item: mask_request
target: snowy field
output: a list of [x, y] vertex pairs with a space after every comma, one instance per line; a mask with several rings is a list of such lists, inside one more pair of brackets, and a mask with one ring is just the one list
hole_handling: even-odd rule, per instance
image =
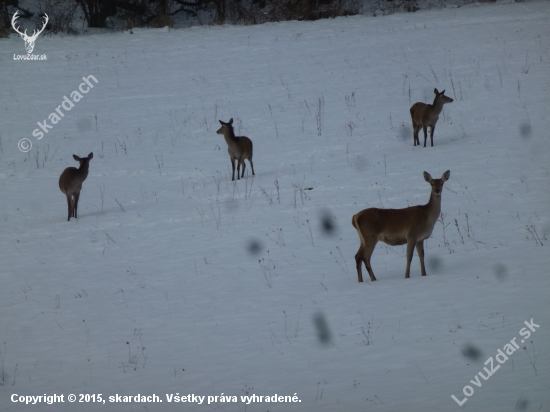
[[[245, 27], [198, 27], [182, 30], [166, 29], [70, 36], [39, 36], [33, 53], [48, 56], [44, 61], [16, 61], [12, 56], [26, 53], [19, 35], [0, 40], [0, 411], [458, 411], [550, 411], [550, 253], [550, 1], [464, 7], [372, 18], [363, 16], [312, 22], [288, 22]], [[418, 256], [413, 257], [410, 279], [405, 279], [405, 247], [378, 244], [371, 261], [378, 281], [358, 283], [354, 257], [360, 243], [350, 217], [366, 207], [398, 208], [427, 203], [430, 192], [423, 170], [438, 178], [448, 169], [452, 172], [442, 196], [442, 214], [425, 246], [428, 276], [421, 277]], [[431, 102], [436, 87], [455, 100], [445, 106], [435, 130], [434, 147], [414, 147], [409, 109], [416, 101]], [[232, 183], [229, 155], [217, 121], [234, 119], [236, 132], [253, 140], [255, 175]], [[71, 155], [85, 156], [94, 153], [81, 195], [78, 219], [67, 222], [66, 199], [57, 186], [64, 168], [78, 165]], [[83, 76], [94, 86], [57, 121], [39, 141], [33, 131], [83, 83]], [[64, 395], [65, 403], [29, 406], [11, 399], [42, 395]], [[163, 403], [110, 403], [116, 395], [158, 395]], [[258, 396], [276, 395], [295, 397], [296, 402], [258, 402]], [[167, 402], [177, 396], [204, 396], [202, 404]], [[17, 149], [22, 137], [33, 143], [27, 154]], [[105, 403], [77, 402], [100, 394]], [[77, 394], [76, 405], [67, 401], [68, 394]]]

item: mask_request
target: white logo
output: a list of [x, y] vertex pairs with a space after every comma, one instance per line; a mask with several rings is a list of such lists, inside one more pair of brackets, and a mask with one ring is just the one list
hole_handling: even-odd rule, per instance
[[42, 32], [45, 28], [49, 20], [48, 14], [44, 13], [45, 19], [43, 26], [40, 30], [34, 30], [33, 34], [30, 36], [27, 35], [26, 30], [22, 33], [16, 25], [16, 20], [18, 16], [18, 11], [16, 11], [13, 16], [12, 21], [12, 26], [15, 31], [20, 35], [25, 42], [25, 47], [29, 55], [32, 53], [34, 48], [36, 39]]

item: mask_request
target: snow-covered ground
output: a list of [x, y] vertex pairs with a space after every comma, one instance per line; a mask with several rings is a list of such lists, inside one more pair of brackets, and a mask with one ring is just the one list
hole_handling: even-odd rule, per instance
[[[34, 54], [47, 54], [46, 61], [14, 61], [13, 55], [25, 54], [24, 43], [17, 34], [0, 42], [0, 410], [111, 411], [457, 411], [550, 411], [549, 213], [550, 195], [550, 2], [531, 2], [456, 8], [380, 17], [355, 17], [313, 22], [289, 22], [246, 27], [215, 27], [37, 38]], [[426, 245], [428, 277], [421, 277], [418, 256], [413, 257], [411, 277], [405, 281], [405, 248], [378, 245], [371, 260], [378, 282], [357, 283], [354, 257], [360, 242], [351, 222], [352, 215], [367, 207], [397, 208], [427, 203], [430, 191], [423, 170], [438, 178], [449, 168], [452, 173], [442, 196], [442, 215]], [[435, 87], [455, 100], [446, 105], [435, 130], [435, 147], [414, 147], [408, 108], [417, 101], [432, 102]], [[237, 133], [253, 139], [255, 175], [232, 183], [226, 145], [217, 128], [233, 117]], [[67, 166], [78, 166], [71, 155], [85, 156], [94, 153], [80, 199], [79, 219], [67, 222], [66, 198], [58, 188], [58, 177]], [[63, 117], [39, 140], [32, 133], [91, 74], [99, 81], [68, 111], [60, 107]], [[29, 406], [11, 401], [21, 396], [63, 394], [65, 403]], [[109, 395], [158, 395], [163, 403], [109, 403]], [[301, 402], [243, 402], [240, 396], [295, 395]], [[105, 404], [67, 402], [68, 394], [101, 394]], [[203, 403], [169, 403], [166, 395], [205, 396]], [[25, 155], [16, 144], [25, 137], [34, 145]], [[525, 320], [540, 325], [527, 339]], [[510, 351], [507, 361], [497, 351]]]

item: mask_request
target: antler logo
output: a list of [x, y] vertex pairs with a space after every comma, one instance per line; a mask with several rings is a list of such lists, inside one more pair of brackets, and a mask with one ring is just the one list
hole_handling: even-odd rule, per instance
[[18, 11], [16, 11], [13, 16], [12, 21], [12, 26], [15, 31], [20, 35], [25, 42], [25, 47], [28, 54], [32, 53], [34, 48], [36, 39], [42, 32], [45, 28], [49, 20], [48, 14], [44, 13], [45, 19], [43, 26], [39, 31], [35, 30], [31, 36], [28, 36], [26, 32], [22, 33], [16, 25], [16, 20], [18, 16]]

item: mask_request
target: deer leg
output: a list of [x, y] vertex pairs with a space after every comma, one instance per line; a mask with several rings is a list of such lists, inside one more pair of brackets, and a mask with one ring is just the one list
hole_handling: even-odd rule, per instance
[[419, 136], [418, 135], [421, 129], [422, 129], [422, 125], [417, 125], [416, 128], [416, 145], [420, 146]]
[[250, 158], [249, 160], [252, 171], [252, 175], [255, 175], [254, 170], [252, 159]]
[[424, 139], [424, 147], [426, 147], [427, 139], [427, 130], [428, 126], [426, 124], [424, 127], [423, 125]]
[[413, 138], [414, 146], [418, 145], [416, 144], [420, 145], [418, 137], [419, 127], [420, 126], [415, 125], [413, 121]]
[[235, 158], [233, 157], [229, 158], [231, 159], [232, 171], [232, 181], [234, 181], [235, 169]]
[[431, 141], [431, 145], [433, 148], [434, 143], [433, 145], [433, 136], [435, 127], [435, 123], [432, 127], [431, 125], [430, 135]]
[[77, 211], [79, 199], [80, 193], [78, 193], [74, 195], [74, 203], [73, 214], [76, 219], [77, 217]]
[[416, 243], [416, 247], [417, 253], [419, 257], [421, 269], [421, 272], [422, 276], [426, 276], [426, 271], [424, 261], [424, 255], [423, 240], [421, 240]]
[[358, 282], [363, 282], [362, 272], [363, 254], [362, 245], [355, 256], [357, 272], [358, 276]]
[[242, 164], [242, 173], [241, 177], [244, 177], [245, 169], [245, 164], [244, 159], [241, 160]]
[[68, 209], [68, 219], [66, 220], [70, 221], [71, 214], [71, 210], [72, 196], [70, 195], [66, 195], [67, 199]]
[[377, 240], [371, 240], [370, 242], [366, 239], [366, 244], [363, 250], [363, 260], [370, 276], [372, 282], [376, 281], [376, 278], [373, 271], [370, 261], [377, 242]]
[[409, 278], [410, 276], [410, 266], [412, 259], [415, 245], [415, 241], [412, 239], [408, 239], [407, 242], [407, 264], [406, 269], [405, 278]]

